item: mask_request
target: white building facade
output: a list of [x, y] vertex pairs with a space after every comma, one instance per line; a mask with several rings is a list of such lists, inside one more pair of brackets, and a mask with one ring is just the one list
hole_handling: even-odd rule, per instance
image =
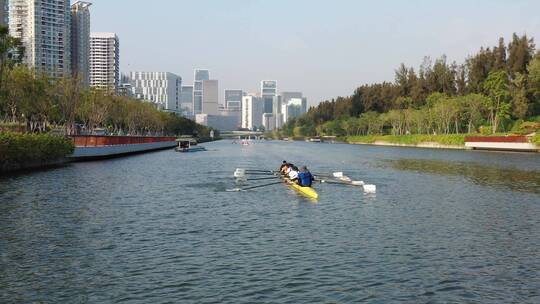
[[254, 130], [262, 126], [262, 118], [264, 111], [264, 105], [263, 100], [261, 97], [250, 95], [246, 96], [243, 96], [242, 101], [242, 128]]
[[11, 37], [20, 38], [25, 49], [25, 53], [23, 58], [23, 62], [39, 71], [44, 72], [53, 77], [61, 77], [71, 75], [71, 47], [70, 43], [71, 39], [71, 9], [69, 0], [49, 0], [45, 1], [29, 0], [9, 0], [9, 30]]
[[90, 40], [89, 77], [90, 86], [113, 92], [117, 92], [120, 80], [120, 48], [119, 39], [117, 35], [113, 33], [90, 33]]
[[298, 117], [299, 116], [307, 112], [307, 102], [306, 98], [290, 98], [287, 102], [283, 102], [281, 112], [283, 123], [285, 123], [292, 118]]
[[130, 82], [133, 88], [133, 91], [136, 98], [149, 101], [155, 104], [158, 109], [179, 114], [181, 114], [180, 100], [182, 84], [182, 78], [175, 74], [167, 72], [130, 72]]
[[88, 86], [90, 82], [89, 77], [90, 39], [90, 10], [89, 8], [92, 4], [88, 2], [78, 1], [71, 6], [71, 68], [73, 77], [78, 77], [84, 86]]

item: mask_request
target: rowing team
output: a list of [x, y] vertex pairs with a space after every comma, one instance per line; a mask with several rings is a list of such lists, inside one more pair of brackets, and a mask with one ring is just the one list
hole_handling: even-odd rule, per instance
[[303, 187], [311, 187], [314, 180], [314, 177], [307, 168], [305, 165], [299, 168], [292, 164], [287, 162], [288, 161], [283, 161], [282, 165], [281, 165], [279, 170], [282, 176], [283, 176]]

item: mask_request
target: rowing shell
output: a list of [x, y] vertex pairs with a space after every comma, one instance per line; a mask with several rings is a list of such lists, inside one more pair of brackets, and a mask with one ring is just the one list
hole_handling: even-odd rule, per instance
[[282, 180], [290, 187], [305, 196], [309, 198], [316, 199], [318, 199], [318, 193], [311, 187], [303, 187], [285, 177], [282, 177]]

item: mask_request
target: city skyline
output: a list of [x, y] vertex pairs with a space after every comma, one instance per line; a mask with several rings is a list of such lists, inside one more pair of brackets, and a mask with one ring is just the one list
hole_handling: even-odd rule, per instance
[[[478, 51], [480, 46], [490, 46], [496, 44], [500, 36], [510, 39], [513, 32], [520, 34], [525, 33], [532, 37], [540, 37], [540, 21], [534, 15], [540, 8], [540, 3], [533, 1], [520, 1], [509, 7], [505, 1], [461, 1], [447, 5], [430, 1], [372, 3], [359, 1], [338, 1], [329, 15], [320, 1], [269, 2], [255, 1], [207, 1], [201, 2], [162, 0], [159, 6], [150, 6], [139, 0], [130, 1], [120, 0], [114, 1], [95, 0], [93, 8], [93, 31], [115, 30], [119, 34], [127, 51], [123, 53], [122, 70], [126, 72], [140, 70], [169, 71], [183, 76], [186, 83], [192, 83], [192, 71], [196, 68], [212, 69], [213, 78], [221, 80], [220, 88], [242, 88], [247, 92], [256, 92], [261, 79], [277, 79], [283, 91], [301, 89], [312, 105], [327, 99], [351, 94], [361, 84], [395, 80], [393, 72], [402, 62], [417, 69], [425, 55], [435, 59], [446, 53], [449, 61], [463, 62], [466, 57]], [[117, 23], [114, 14], [125, 9], [128, 4], [131, 13], [122, 17], [123, 23]], [[181, 36], [173, 35], [172, 31], [181, 30]], [[162, 9], [163, 5], [169, 6], [167, 10]]]

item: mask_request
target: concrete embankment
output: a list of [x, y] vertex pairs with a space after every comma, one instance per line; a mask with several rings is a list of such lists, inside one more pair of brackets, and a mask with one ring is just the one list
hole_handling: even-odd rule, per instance
[[[459, 141], [454, 140], [452, 141], [446, 140], [442, 137], [438, 138], [442, 141], [455, 142], [457, 144], [449, 144], [426, 140], [427, 141], [417, 141], [417, 143], [403, 143], [378, 139], [364, 140], [356, 138], [356, 139], [346, 141], [351, 144], [404, 147], [443, 149], [474, 150], [496, 151], [519, 152], [540, 152], [540, 145], [535, 143], [530, 136], [523, 136], [509, 135], [507, 136], [465, 136]], [[395, 141], [399, 141], [403, 139], [395, 136], [391, 138]]]
[[443, 149], [466, 150], [472, 149], [465, 146], [457, 145], [447, 145], [434, 142], [425, 142], [417, 144], [407, 144], [393, 143], [382, 141], [376, 141], [372, 143], [352, 142], [348, 142], [349, 144], [362, 145], [370, 145], [383, 146], [406, 147], [422, 148]]

